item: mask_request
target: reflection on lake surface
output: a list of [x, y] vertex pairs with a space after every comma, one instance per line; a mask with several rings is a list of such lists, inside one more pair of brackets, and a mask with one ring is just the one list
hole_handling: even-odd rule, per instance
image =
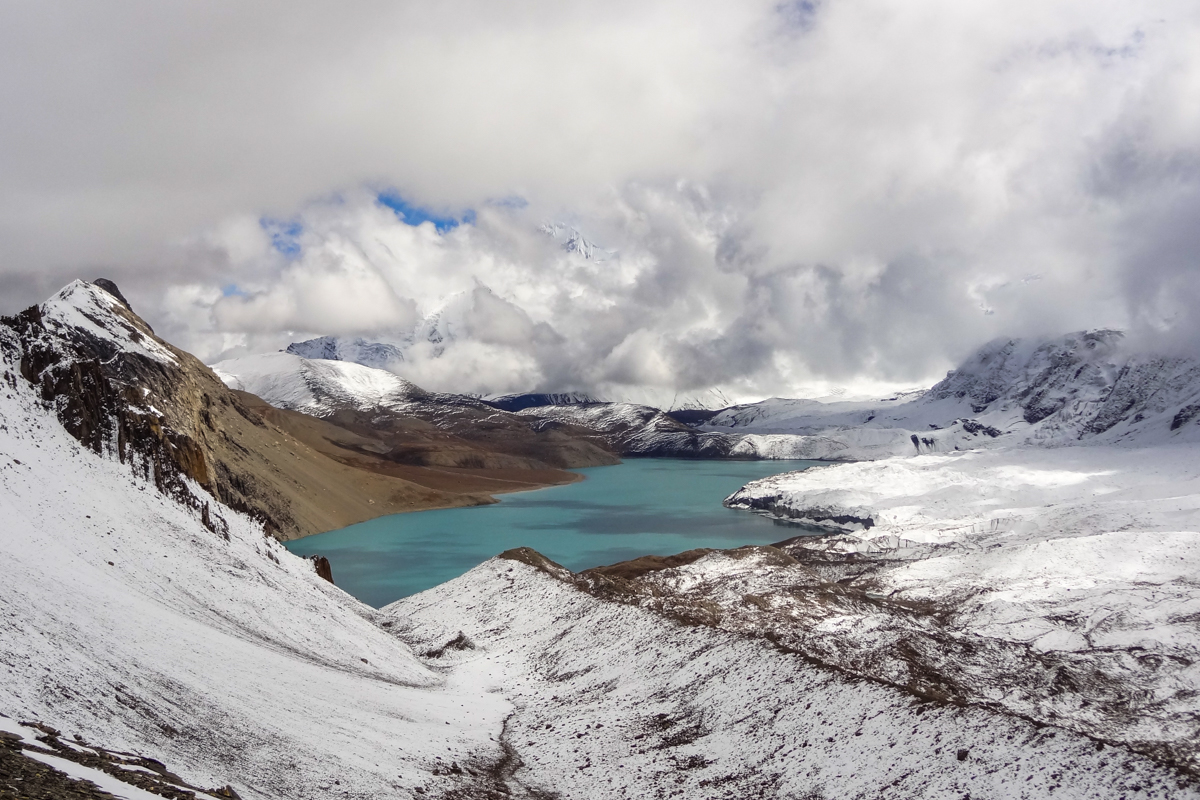
[[336, 584], [354, 596], [377, 607], [452, 579], [505, 549], [528, 546], [575, 571], [650, 554], [667, 555], [699, 547], [726, 548], [750, 544], [767, 544], [812, 531], [745, 512], [725, 509], [720, 502], [750, 480], [820, 464], [812, 461], [713, 461], [635, 458], [620, 465], [579, 470], [587, 479], [576, 484], [501, 496], [499, 505], [430, 511], [389, 516], [287, 543], [289, 550], [300, 555], [322, 554], [330, 558]]

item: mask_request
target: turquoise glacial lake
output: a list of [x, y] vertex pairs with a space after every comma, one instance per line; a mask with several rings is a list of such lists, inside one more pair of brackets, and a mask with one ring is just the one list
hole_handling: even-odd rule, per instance
[[569, 485], [498, 496], [499, 503], [486, 506], [416, 512], [388, 516], [286, 543], [291, 552], [304, 556], [318, 554], [329, 557], [336, 585], [375, 608], [450, 580], [503, 551], [520, 546], [530, 547], [574, 571], [610, 564], [650, 554], [668, 555], [699, 547], [728, 548], [751, 544], [767, 544], [818, 531], [723, 507], [722, 500], [751, 480], [820, 464], [814, 461], [717, 461], [661, 459], [630, 459], [619, 465], [578, 470], [586, 479]]

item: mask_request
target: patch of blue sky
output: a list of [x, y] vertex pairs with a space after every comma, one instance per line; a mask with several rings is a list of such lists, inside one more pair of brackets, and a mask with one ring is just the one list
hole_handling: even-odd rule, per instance
[[233, 296], [242, 297], [249, 297], [248, 293], [242, 289], [235, 283], [231, 283], [222, 287], [221, 292], [224, 297], [229, 297]]
[[305, 228], [299, 220], [285, 220], [263, 217], [260, 221], [260, 227], [269, 234], [273, 248], [288, 258], [296, 258], [302, 253], [302, 247], [299, 238]]
[[474, 210], [468, 209], [457, 217], [445, 214], [438, 213], [426, 208], [413, 205], [397, 192], [390, 190], [377, 193], [376, 199], [382, 205], [392, 210], [400, 221], [411, 226], [417, 226], [430, 221], [439, 233], [444, 233], [457, 227], [461, 224], [474, 224], [477, 215]]
[[789, 0], [778, 4], [775, 9], [783, 19], [785, 26], [793, 30], [801, 32], [806, 32], [812, 29], [816, 23], [816, 19], [821, 5], [821, 0]]

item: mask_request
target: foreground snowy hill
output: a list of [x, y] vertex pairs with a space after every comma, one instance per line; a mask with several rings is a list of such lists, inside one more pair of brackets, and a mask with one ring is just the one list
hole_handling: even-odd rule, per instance
[[[375, 797], [450, 781], [433, 776], [450, 757], [494, 762], [503, 756], [493, 737], [510, 708], [463, 669], [455, 680], [430, 669], [379, 624], [374, 612], [318, 577], [311, 562], [292, 556], [248, 516], [216, 503], [194, 479], [181, 475], [172, 488], [118, 457], [115, 432], [97, 454], [60, 425], [50, 399], [22, 376], [27, 354], [9, 328], [1, 328], [3, 389], [0, 395], [0, 547], [7, 575], [0, 583], [0, 712], [12, 718], [35, 719], [113, 749], [145, 752], [169, 764], [196, 785], [222, 786], [231, 781], [244, 797], [328, 797], [339, 780], [356, 797]], [[42, 308], [43, 317], [80, 325], [124, 354], [168, 361], [176, 356], [152, 341], [108, 325], [114, 318], [107, 296], [78, 284]]]
[[[671, 606], [644, 596], [632, 601], [612, 590], [630, 581], [573, 575], [528, 550], [509, 553], [439, 587], [384, 609], [409, 636], [434, 644], [455, 637], [462, 649], [444, 650], [443, 659], [458, 664], [485, 661], [503, 678], [515, 710], [504, 728], [518, 766], [512, 776], [540, 795], [579, 798], [685, 797], [694, 798], [900, 798], [1193, 797], [1198, 791], [1191, 778], [1145, 769], [1149, 761], [1082, 736], [976, 706], [932, 699], [820, 665], [777, 640], [746, 629], [724, 629], [697, 619], [705, 604]], [[765, 563], [733, 551], [683, 578], [693, 589], [741, 565], [748, 575], [764, 572]]]

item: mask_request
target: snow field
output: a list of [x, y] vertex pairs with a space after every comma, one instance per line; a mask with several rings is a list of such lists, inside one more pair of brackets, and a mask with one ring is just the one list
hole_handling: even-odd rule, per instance
[[[1042, 697], [995, 694], [990, 698], [1018, 713], [1043, 718], [1050, 712], [1061, 722], [1125, 741], [1169, 741], [1187, 750], [1200, 732], [1200, 461], [1200, 446], [1180, 444], [1136, 449], [1108, 446], [982, 451], [954, 456], [931, 456], [844, 465], [773, 477], [749, 484], [729, 499], [734, 506], [754, 498], [774, 500], [782, 514], [849, 513], [875, 520], [872, 528], [796, 545], [820, 552], [858, 553], [883, 565], [870, 573], [871, 590], [891, 601], [933, 601], [953, 613], [948, 628], [962, 635], [1021, 645], [1103, 676], [1107, 693], [1120, 692], [1130, 698], [1128, 718], [1118, 722], [1102, 715], [1089, 690]], [[842, 636], [845, 647], [871, 646], [851, 625]], [[852, 617], [838, 617], [829, 624], [853, 623]], [[980, 679], [979, 690], [987, 694], [988, 681]]]
[[814, 666], [761, 640], [704, 627], [688, 627], [643, 609], [599, 600], [521, 563], [495, 558], [458, 579], [385, 608], [415, 641], [446, 642], [462, 631], [479, 649], [457, 657], [488, 660], [506, 675], [506, 691], [516, 710], [506, 726], [506, 739], [523, 763], [513, 776], [524, 785], [570, 798], [697, 797], [959, 798], [966, 797], [1027, 798], [1195, 797], [1198, 792], [1147, 760], [1070, 733], [975, 708], [931, 705], [894, 689]]

